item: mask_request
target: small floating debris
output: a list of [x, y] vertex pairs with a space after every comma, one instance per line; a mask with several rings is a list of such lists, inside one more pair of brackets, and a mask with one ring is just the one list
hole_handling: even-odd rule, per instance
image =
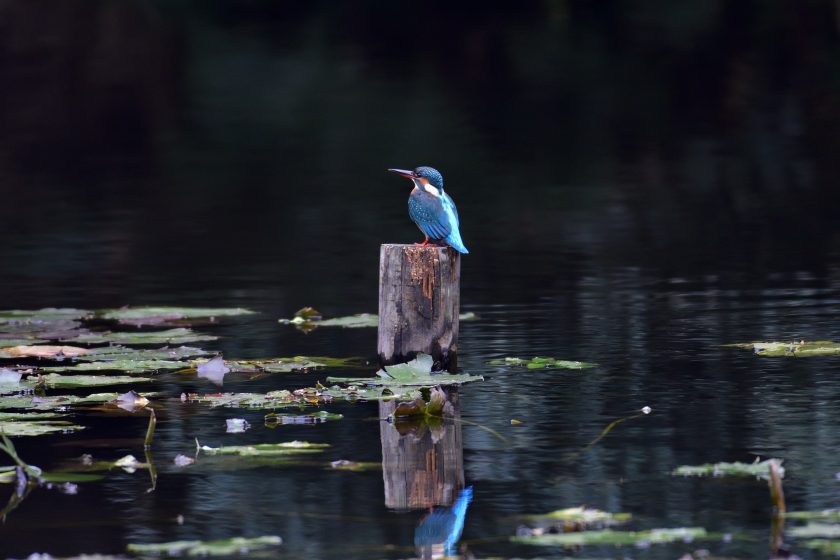
[[179, 454], [174, 458], [173, 463], [179, 467], [183, 467], [191, 465], [195, 463], [195, 458], [191, 457], [181, 454]]
[[331, 469], [352, 471], [357, 472], [369, 470], [382, 469], [382, 462], [357, 462], [344, 459], [333, 461], [329, 464]]
[[226, 433], [243, 433], [249, 429], [250, 425], [245, 419], [241, 418], [230, 418], [226, 420]]
[[752, 463], [735, 462], [731, 463], [724, 462], [712, 464], [706, 464], [694, 466], [681, 466], [675, 469], [671, 474], [675, 476], [697, 476], [730, 477], [736, 476], [745, 477], [756, 477], [765, 479], [769, 479], [769, 471], [770, 465], [773, 461], [778, 464], [778, 471], [781, 478], [784, 478], [784, 469], [781, 465], [782, 460], [778, 459], [768, 459], [764, 461], [757, 460]]
[[312, 413], [303, 415], [299, 415], [280, 413], [270, 413], [264, 416], [265, 425], [268, 427], [274, 427], [278, 425], [291, 424], [314, 424], [343, 419], [343, 414], [332, 413], [325, 411], [319, 411]]

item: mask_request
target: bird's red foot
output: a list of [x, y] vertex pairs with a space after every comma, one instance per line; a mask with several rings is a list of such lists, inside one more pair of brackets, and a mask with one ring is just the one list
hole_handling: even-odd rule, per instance
[[425, 236], [425, 239], [423, 243], [415, 243], [416, 246], [419, 246], [424, 247], [430, 245], [430, 240], [428, 236]]

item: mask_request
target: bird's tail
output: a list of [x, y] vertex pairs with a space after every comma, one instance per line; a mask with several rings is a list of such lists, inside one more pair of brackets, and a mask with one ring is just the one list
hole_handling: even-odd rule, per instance
[[445, 239], [448, 244], [460, 253], [465, 254], [469, 253], [468, 249], [465, 246], [461, 238], [459, 230], [457, 228], [453, 228], [451, 232]]
[[468, 506], [472, 500], [473, 494], [473, 487], [471, 486], [463, 489], [454, 503], [451, 508], [453, 513], [460, 519], [464, 517]]

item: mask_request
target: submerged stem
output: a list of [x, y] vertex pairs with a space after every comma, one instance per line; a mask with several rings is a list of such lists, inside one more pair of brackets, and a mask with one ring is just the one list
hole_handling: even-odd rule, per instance
[[150, 416], [147, 431], [145, 438], [144, 445], [144, 449], [148, 450], [151, 446], [153, 439], [154, 432], [156, 427], [156, 417], [154, 409], [149, 408]]

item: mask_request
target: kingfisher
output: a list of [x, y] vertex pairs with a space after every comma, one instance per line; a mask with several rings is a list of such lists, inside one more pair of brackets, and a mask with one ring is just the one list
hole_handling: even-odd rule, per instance
[[436, 508], [424, 518], [415, 530], [415, 547], [421, 558], [433, 558], [437, 549], [442, 546], [444, 556], [455, 556], [457, 543], [461, 536], [463, 530], [467, 509], [473, 497], [473, 490], [471, 486], [461, 490], [455, 502], [448, 508]]
[[435, 169], [427, 166], [420, 166], [413, 171], [400, 169], [387, 169], [411, 180], [415, 184], [408, 201], [409, 215], [425, 236], [424, 242], [418, 245], [425, 246], [429, 245], [430, 239], [436, 242], [442, 241], [464, 255], [469, 252], [463, 243], [459, 230], [459, 220], [457, 210], [451, 197], [444, 192], [442, 174]]

